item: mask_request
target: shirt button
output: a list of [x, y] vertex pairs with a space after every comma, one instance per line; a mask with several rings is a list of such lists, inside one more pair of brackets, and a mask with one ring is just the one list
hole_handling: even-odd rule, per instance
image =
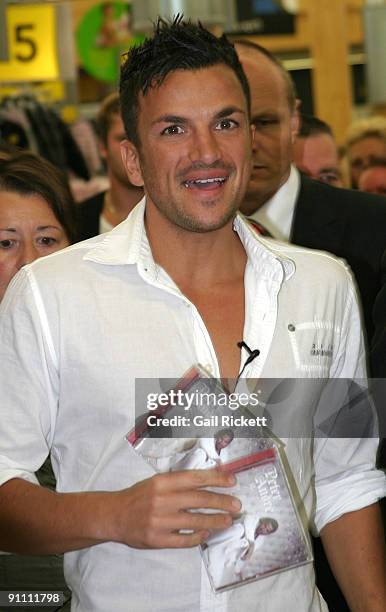
[[208, 373], [209, 372], [211, 374], [213, 373], [213, 369], [212, 365], [208, 363], [204, 366]]
[[290, 332], [294, 332], [296, 328], [295, 327], [292, 323], [288, 325], [288, 329]]

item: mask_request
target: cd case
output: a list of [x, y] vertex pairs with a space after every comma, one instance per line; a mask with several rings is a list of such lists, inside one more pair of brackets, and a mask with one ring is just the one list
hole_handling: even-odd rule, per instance
[[[225, 401], [229, 395], [219, 381], [210, 376], [202, 366], [195, 364], [173, 386], [173, 393], [181, 392], [184, 399], [188, 396], [197, 400], [189, 404], [189, 410], [185, 410], [183, 404], [165, 403], [146, 413], [139, 416], [133, 429], [126, 435], [126, 439], [140, 455], [150, 463], [155, 470], [160, 472], [190, 469], [210, 468], [218, 465], [272, 446], [272, 433], [268, 428], [256, 426], [256, 414], [252, 414], [246, 406], [240, 406], [234, 412]], [[242, 425], [233, 425], [235, 418], [244, 420]], [[162, 425], [153, 426], [157, 418]], [[207, 401], [196, 401], [204, 397]]]
[[237, 484], [229, 492], [239, 498], [242, 503], [242, 511], [229, 528], [212, 534], [201, 547], [202, 557], [207, 570], [212, 588], [216, 593], [257, 580], [285, 570], [289, 570], [313, 561], [311, 547], [295, 505], [277, 448], [273, 447], [222, 465], [219, 469], [237, 474]]
[[[284, 451], [282, 442], [273, 435], [269, 428], [250, 425], [235, 427], [224, 426], [224, 420], [229, 414], [229, 405], [220, 405], [214, 400], [212, 404], [192, 403], [189, 409], [190, 424], [196, 416], [208, 419], [202, 434], [198, 427], [173, 425], [166, 428], [149, 426], [148, 413], [140, 415], [133, 429], [126, 435], [126, 439], [140, 456], [148, 462], [156, 472], [163, 472], [190, 469], [204, 469], [215, 468], [235, 473], [237, 482], [234, 487], [225, 491], [239, 498], [242, 504], [242, 509], [230, 528], [213, 533], [201, 547], [202, 557], [214, 592], [221, 592], [313, 561], [310, 544], [300, 518], [280, 456]], [[226, 392], [220, 382], [210, 376], [203, 367], [197, 364], [191, 368], [173, 386], [173, 390], [185, 393], [210, 393], [212, 398], [223, 396]], [[151, 412], [156, 417], [167, 417], [169, 423], [177, 422], [182, 409], [170, 402], [159, 405]], [[253, 416], [247, 405], [237, 410], [239, 416]]]

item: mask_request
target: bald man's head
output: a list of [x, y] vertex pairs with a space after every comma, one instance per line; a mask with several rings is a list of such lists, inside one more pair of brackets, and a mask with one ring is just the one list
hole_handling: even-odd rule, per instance
[[276, 193], [279, 188], [283, 185], [289, 176], [293, 153], [292, 147], [298, 130], [299, 124], [295, 92], [292, 82], [288, 74], [276, 59], [260, 47], [253, 44], [242, 44], [237, 42], [235, 47], [249, 82], [251, 94], [251, 119], [255, 129], [253, 164], [251, 177], [246, 196], [240, 210], [246, 214], [251, 214]]
[[251, 41], [245, 40], [236, 40], [234, 44], [239, 57], [244, 56], [245, 58], [249, 57], [253, 58], [256, 53], [264, 57], [274, 65], [283, 78], [287, 93], [288, 104], [291, 111], [296, 110], [297, 97], [295, 85], [290, 75], [279, 60], [269, 51], [267, 49], [260, 45]]

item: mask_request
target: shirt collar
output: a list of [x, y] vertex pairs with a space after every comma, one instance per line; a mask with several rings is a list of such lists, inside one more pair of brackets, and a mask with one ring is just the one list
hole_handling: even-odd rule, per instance
[[88, 251], [86, 253], [83, 259], [97, 263], [114, 265], [133, 264], [139, 262], [141, 251], [147, 249], [150, 253], [150, 248], [147, 238], [144, 223], [145, 204], [146, 200], [145, 195], [124, 221], [115, 227], [109, 232], [101, 236], [101, 240]]
[[[100, 241], [86, 252], [83, 259], [106, 265], [119, 265], [145, 263], [153, 269], [155, 266], [145, 228], [144, 220], [146, 197], [143, 197], [141, 201], [137, 204], [126, 219], [112, 230], [101, 237]], [[254, 228], [246, 220], [240, 212], [234, 220], [234, 229], [238, 234], [252, 264], [258, 273], [271, 277], [282, 270], [285, 279], [290, 278], [296, 269], [293, 261], [281, 253], [276, 252], [273, 241], [259, 236]]]
[[234, 220], [234, 229], [238, 234], [241, 241], [253, 266], [258, 274], [270, 277], [283, 277], [285, 281], [292, 277], [295, 271], [295, 265], [294, 261], [282, 253], [277, 251], [276, 245], [277, 241], [259, 235], [255, 229], [240, 212]]
[[294, 212], [296, 202], [300, 186], [300, 176], [298, 171], [292, 164], [289, 176], [285, 183], [280, 187], [274, 195], [249, 217], [263, 224], [275, 238], [287, 241], [289, 240]]

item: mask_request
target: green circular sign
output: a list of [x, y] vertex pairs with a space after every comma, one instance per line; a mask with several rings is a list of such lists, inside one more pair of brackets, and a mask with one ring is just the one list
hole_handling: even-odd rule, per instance
[[121, 56], [131, 45], [143, 42], [145, 36], [140, 34], [133, 35], [131, 31], [131, 6], [124, 2], [107, 1], [93, 7], [85, 13], [77, 29], [76, 36], [77, 51], [83, 68], [91, 75], [97, 79], [108, 82], [118, 82]]

